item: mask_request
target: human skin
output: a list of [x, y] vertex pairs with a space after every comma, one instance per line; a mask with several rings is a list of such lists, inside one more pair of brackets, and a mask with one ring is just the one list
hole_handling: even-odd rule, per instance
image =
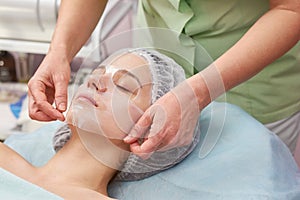
[[[66, 93], [70, 76], [70, 63], [73, 58], [80, 49], [87, 41], [94, 28], [95, 28], [104, 9], [107, 1], [103, 0], [89, 0], [85, 1], [79, 0], [63, 0], [60, 5], [59, 14], [54, 34], [53, 34], [50, 47], [46, 56], [38, 70], [34, 75], [28, 84], [30, 89], [29, 90], [29, 115], [34, 119], [45, 121], [59, 120], [64, 121], [64, 116], [62, 113], [67, 109], [67, 93]], [[58, 70], [59, 68], [59, 73], [54, 73]], [[55, 103], [55, 108], [51, 106]]]
[[[300, 2], [296, 0], [270, 0], [270, 10], [261, 17], [238, 42], [222, 55], [213, 63], [208, 67], [199, 73], [187, 79], [187, 86], [193, 90], [198, 102], [198, 108], [201, 110], [220, 95], [257, 74], [266, 66], [284, 54], [298, 42], [300, 38]], [[193, 108], [188, 107], [182, 107], [173, 103], [175, 98], [172, 93], [168, 93], [149, 108], [159, 105], [167, 111], [170, 117], [163, 128], [158, 132], [150, 134], [155, 136], [150, 138], [145, 142], [139, 145], [135, 142], [140, 135], [151, 126], [152, 122], [151, 115], [146, 111], [129, 135], [133, 135], [137, 137], [128, 137], [124, 140], [131, 144], [131, 151], [138, 155], [154, 152], [161, 142], [166, 146], [170, 146], [176, 138], [182, 138], [179, 131], [176, 136], [176, 131], [164, 131], [171, 127], [179, 127], [183, 125], [174, 123], [179, 117], [177, 113], [181, 110], [186, 110], [186, 112], [191, 112]]]
[[[70, 141], [46, 164], [41, 167], [34, 167], [20, 156], [20, 155], [2, 143], [0, 143], [0, 166], [6, 170], [65, 199], [112, 199], [107, 196], [107, 186], [109, 182], [115, 174], [120, 166], [111, 167], [103, 164], [101, 159], [98, 159], [87, 150], [86, 145], [81, 139], [86, 134], [91, 134], [86, 132], [71, 124], [69, 124], [72, 134]], [[112, 83], [112, 74], [95, 70], [93, 73], [83, 85], [84, 91], [93, 91], [92, 99], [75, 98], [80, 97], [81, 93], [76, 94], [71, 103], [82, 104], [87, 107], [91, 107], [96, 110], [99, 115], [103, 108], [99, 105], [105, 103], [101, 96], [117, 90], [127, 95], [127, 99], [134, 103], [134, 105], [144, 111], [150, 106], [151, 98], [151, 77], [150, 70], [145, 70], [146, 65], [148, 69], [148, 63], [141, 57], [130, 53], [126, 53], [119, 56], [110, 63], [111, 67], [117, 69], [126, 69], [139, 78], [141, 82], [144, 82], [143, 87], [137, 89], [133, 92], [126, 91], [126, 88], [130, 88], [132, 84], [125, 79], [122, 83], [123, 89]], [[105, 145], [93, 150], [101, 151], [112, 160], [120, 161], [118, 149], [128, 151], [130, 146], [123, 142], [124, 132], [117, 127], [113, 118], [106, 120], [102, 127], [114, 131], [106, 132], [105, 136], [94, 134], [93, 139], [101, 140]], [[69, 122], [74, 118], [79, 118], [82, 116], [76, 116], [72, 114], [72, 105], [67, 116]], [[106, 105], [111, 105], [112, 99], [106, 99]], [[144, 67], [142, 71], [135, 70], [140, 66]], [[98, 120], [102, 120], [104, 116], [99, 116]], [[92, 101], [98, 105], [96, 107]], [[108, 137], [114, 137], [110, 140]]]
[[[299, 41], [300, 37], [300, 2], [297, 0], [270, 0], [270, 10], [261, 17], [238, 42], [216, 60], [213, 64], [197, 74], [187, 79], [185, 88], [192, 89], [197, 100], [198, 104], [196, 108], [188, 105], [182, 107], [177, 103], [176, 98], [173, 93], [168, 93], [153, 105], [162, 107], [167, 114], [168, 118], [164, 126], [159, 131], [150, 133], [153, 137], [148, 138], [144, 143], [139, 144], [135, 141], [152, 125], [153, 118], [147, 110], [131, 131], [130, 136], [125, 138], [125, 142], [130, 144], [132, 152], [138, 155], [152, 152], [158, 147], [167, 147], [177, 141], [176, 138], [191, 138], [182, 136], [177, 131], [182, 125], [180, 111], [188, 113], [195, 109], [201, 110], [218, 96], [259, 73], [262, 69], [285, 53]], [[31, 118], [46, 121], [59, 119], [64, 120], [62, 113], [63, 109], [59, 109], [58, 105], [62, 103], [66, 105], [66, 84], [69, 79], [69, 62], [82, 45], [86, 41], [102, 12], [99, 8], [100, 1], [85, 1], [86, 6], [81, 8], [80, 0], [75, 1], [63, 0], [58, 22], [48, 55], [38, 69], [36, 73], [29, 83], [29, 111]], [[45, 85], [56, 88], [55, 95], [46, 97], [45, 92]], [[56, 109], [49, 104], [49, 99], [55, 101], [58, 108]], [[59, 76], [60, 81], [49, 82], [53, 78]], [[73, 37], [76, 35], [78, 27], [82, 27], [79, 36]], [[80, 12], [73, 14], [72, 10], [80, 10]], [[59, 73], [56, 66], [60, 66]], [[210, 83], [221, 82], [215, 85]], [[80, 19], [85, 18], [84, 23]], [[88, 6], [94, 8], [90, 10]], [[192, 94], [190, 98], [195, 98]], [[94, 9], [98, 6], [98, 10]], [[98, 12], [97, 16], [94, 12]]]

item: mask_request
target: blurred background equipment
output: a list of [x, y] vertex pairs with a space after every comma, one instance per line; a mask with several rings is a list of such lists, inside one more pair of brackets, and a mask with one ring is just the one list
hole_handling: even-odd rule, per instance
[[[48, 50], [51, 39], [56, 23], [60, 4], [60, 0], [0, 0], [0, 50], [39, 54], [46, 54]], [[137, 2], [136, 0], [108, 0], [106, 8], [98, 24], [87, 43], [83, 47], [80, 51], [77, 56], [84, 57], [90, 56], [90, 53], [93, 52], [93, 59], [98, 60], [100, 59], [100, 51], [99, 44], [108, 37], [110, 36], [132, 28], [131, 20], [134, 12], [135, 13]], [[108, 18], [110, 20], [104, 20]]]
[[[18, 131], [29, 132], [40, 127], [44, 123], [31, 120], [28, 115], [27, 100], [27, 83], [43, 59], [48, 50], [56, 23], [58, 12], [61, 2], [60, 0], [0, 0], [0, 140], [4, 140], [9, 135]], [[127, 47], [131, 47], [132, 36], [128, 31], [133, 29], [137, 3], [137, 0], [109, 0], [103, 14], [90, 38], [76, 56], [71, 63], [71, 78], [70, 85], [73, 84], [74, 76], [85, 74], [88, 69], [80, 69], [91, 65], [95, 65], [100, 62], [113, 52], [121, 48]]]
[[10, 53], [6, 51], [1, 51], [0, 49], [0, 82], [12, 82], [17, 80], [16, 74], [15, 61], [14, 56]]

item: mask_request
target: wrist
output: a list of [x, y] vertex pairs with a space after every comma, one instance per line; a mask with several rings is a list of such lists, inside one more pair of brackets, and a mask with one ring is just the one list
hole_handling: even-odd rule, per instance
[[66, 46], [68, 45], [64, 45], [62, 44], [56, 45], [53, 43], [51, 43], [51, 44], [48, 51], [47, 55], [50, 55], [56, 57], [58, 59], [60, 59], [65, 62], [71, 63], [72, 60], [74, 56], [71, 53], [68, 47]]
[[197, 74], [196, 74], [188, 79], [187, 78], [188, 83], [193, 90], [197, 99], [199, 106], [200, 109], [202, 109], [222, 94], [226, 92], [226, 91], [222, 77], [220, 73], [216, 67], [213, 64], [208, 67]]
[[205, 107], [212, 101], [210, 97], [208, 88], [205, 83], [204, 79], [201, 77], [199, 73], [193, 76], [188, 79], [187, 78], [188, 85], [192, 88], [194, 95], [197, 99], [197, 101], [199, 106], [199, 110], [201, 110]]

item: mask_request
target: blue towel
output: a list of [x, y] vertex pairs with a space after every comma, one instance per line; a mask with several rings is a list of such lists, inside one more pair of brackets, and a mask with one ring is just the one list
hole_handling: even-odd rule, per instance
[[61, 200], [63, 199], [43, 189], [12, 174], [8, 172], [1, 168], [0, 169], [0, 199], [7, 200]]
[[283, 142], [275, 135], [238, 107], [227, 104], [215, 103], [201, 113], [200, 124], [202, 141], [208, 129], [213, 130], [219, 130], [221, 125], [222, 132], [218, 142], [210, 153], [204, 158], [200, 157], [201, 142], [185, 160], [176, 166], [166, 171], [160, 173], [154, 176], [140, 181], [130, 182], [112, 182], [109, 188], [109, 192], [112, 197], [118, 198], [124, 200], [131, 200], [135, 199], [144, 200], [164, 200], [168, 199], [177, 200], [192, 200], [196, 199], [215, 200], [300, 200], [300, 172], [290, 152]]
[[17, 152], [29, 162], [35, 166], [43, 166], [55, 153], [53, 148], [52, 139], [56, 130], [60, 127], [63, 123], [59, 121], [50, 122], [38, 129], [30, 133], [22, 133], [18, 132], [15, 134], [13, 134], [6, 139], [4, 143], [13, 149]]
[[[230, 104], [218, 103], [214, 102], [202, 111], [200, 119], [200, 127], [201, 135], [200, 142], [192, 153], [182, 162], [172, 168], [153, 176], [140, 181], [126, 182], [121, 182], [114, 180], [109, 186], [109, 192], [110, 196], [123, 200], [170, 200], [192, 200], [196, 199], [215, 200], [284, 200], [300, 200], [300, 172], [290, 152], [283, 142], [275, 135], [241, 109]], [[53, 154], [53, 149], [50, 150], [53, 135], [57, 128], [61, 124], [51, 124], [50, 127], [43, 127], [34, 133], [20, 137], [16, 136], [12, 138], [8, 138], [5, 142], [24, 156], [24, 158], [38, 165], [47, 161]], [[203, 158], [200, 152], [202, 141], [208, 131], [222, 131], [218, 142], [209, 154]], [[40, 144], [39, 153], [34, 147], [36, 144]], [[12, 185], [9, 187], [18, 187]]]

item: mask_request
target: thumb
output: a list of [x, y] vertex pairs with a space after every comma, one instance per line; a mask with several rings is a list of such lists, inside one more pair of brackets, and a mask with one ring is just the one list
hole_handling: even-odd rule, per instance
[[150, 127], [152, 123], [152, 117], [150, 114], [149, 108], [137, 122], [133, 127], [129, 133], [124, 139], [124, 142], [127, 143], [131, 144], [131, 143], [135, 142], [140, 138], [147, 132]]
[[55, 100], [56, 108], [61, 112], [62, 112], [66, 111], [67, 105], [67, 94], [68, 84], [68, 80], [64, 80], [53, 84], [55, 84]]

